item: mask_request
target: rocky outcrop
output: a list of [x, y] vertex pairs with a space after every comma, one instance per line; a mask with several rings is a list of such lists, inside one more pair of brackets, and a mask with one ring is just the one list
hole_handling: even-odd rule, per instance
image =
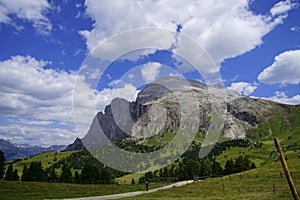
[[63, 151], [64, 152], [70, 151], [81, 150], [85, 148], [80, 138], [77, 137], [73, 143], [68, 145]]
[[[274, 107], [280, 107], [280, 104], [264, 100], [256, 99], [241, 95], [233, 91], [231, 91], [219, 86], [207, 86], [195, 80], [187, 80], [170, 77], [153, 82], [146, 86], [140, 92], [134, 102], [129, 102], [124, 99], [116, 98], [105, 108], [104, 112], [99, 112], [95, 118], [85, 138], [99, 138], [101, 134], [106, 136], [100, 140], [103, 141], [108, 140], [112, 141], [121, 140], [127, 138], [146, 138], [167, 131], [169, 132], [178, 130], [179, 128], [194, 132], [201, 132], [205, 134], [210, 125], [211, 113], [217, 110], [224, 121], [223, 127], [221, 131], [224, 132], [224, 137], [229, 138], [244, 138], [249, 130], [256, 127], [272, 114]], [[285, 108], [282, 104], [280, 108]]]

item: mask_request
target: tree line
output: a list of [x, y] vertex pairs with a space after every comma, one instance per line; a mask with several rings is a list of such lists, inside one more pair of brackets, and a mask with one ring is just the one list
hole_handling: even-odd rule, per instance
[[65, 163], [60, 169], [60, 174], [58, 174], [54, 167], [43, 170], [41, 162], [30, 162], [29, 166], [25, 165], [23, 166], [22, 175], [23, 176], [19, 177], [17, 169], [13, 169], [13, 165], [10, 163], [5, 171], [5, 159], [4, 154], [0, 149], [0, 180], [3, 179], [9, 181], [17, 181], [21, 180], [21, 181], [44, 182], [56, 182], [85, 184], [94, 183], [110, 183], [114, 180], [114, 176], [110, 168], [106, 167], [99, 168], [99, 166], [85, 164], [81, 170], [76, 170], [73, 175], [70, 165]]
[[231, 159], [227, 160], [224, 168], [213, 158], [208, 158], [195, 160], [187, 158], [180, 159], [170, 165], [158, 170], [154, 171], [147, 172], [144, 176], [139, 179], [139, 183], [143, 183], [150, 180], [156, 180], [175, 179], [180, 181], [187, 180], [191, 180], [199, 178], [204, 178], [209, 177], [226, 175], [240, 172], [255, 168], [256, 167], [254, 163], [250, 161], [249, 156], [241, 156], [241, 155], [235, 159]]
[[13, 180], [17, 181], [19, 180], [23, 181], [42, 182], [54, 182], [86, 184], [93, 183], [110, 183], [113, 181], [114, 177], [112, 173], [109, 168], [104, 168], [100, 170], [95, 166], [89, 165], [85, 165], [81, 171], [82, 172], [76, 171], [73, 176], [70, 166], [66, 164], [62, 166], [60, 174], [58, 175], [54, 167], [52, 170], [48, 170], [48, 172], [42, 168], [41, 162], [31, 162], [29, 166], [24, 165], [21, 178], [20, 176], [19, 178], [17, 169], [13, 169], [12, 163], [9, 165], [4, 176], [4, 180]]

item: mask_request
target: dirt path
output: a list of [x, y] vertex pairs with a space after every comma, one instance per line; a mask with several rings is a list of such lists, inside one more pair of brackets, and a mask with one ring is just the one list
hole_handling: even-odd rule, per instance
[[147, 192], [145, 191], [140, 191], [124, 193], [111, 195], [100, 196], [92, 197], [84, 197], [78, 198], [64, 199], [67, 200], [104, 200], [117, 199], [122, 198], [135, 196], [146, 193], [156, 192], [156, 191], [169, 189], [174, 187], [178, 187], [189, 184], [190, 183], [194, 181], [192, 180], [188, 180], [190, 181], [185, 181], [179, 182], [169, 185], [158, 188], [152, 189]]

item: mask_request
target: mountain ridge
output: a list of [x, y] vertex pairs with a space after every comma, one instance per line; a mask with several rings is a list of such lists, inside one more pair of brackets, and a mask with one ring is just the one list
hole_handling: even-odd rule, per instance
[[52, 145], [48, 147], [45, 147], [36, 145], [32, 146], [27, 144], [17, 144], [15, 143], [11, 140], [0, 139], [0, 151], [1, 149], [4, 153], [4, 154], [6, 161], [30, 157], [39, 154], [43, 152], [54, 152], [63, 150], [66, 146], [67, 145]]
[[[274, 115], [274, 112], [288, 112], [291, 106], [267, 100], [252, 98], [238, 93], [220, 86], [209, 86], [194, 80], [188, 80], [171, 77], [167, 77], [151, 83], [144, 87], [139, 93], [135, 101], [131, 102], [124, 99], [118, 98], [113, 99], [110, 104], [106, 106], [104, 112], [98, 112], [93, 121], [88, 132], [82, 139], [84, 145], [100, 145], [109, 141], [113, 142], [129, 138], [146, 138], [165, 131], [170, 132], [176, 131], [181, 126], [185, 123], [181, 120], [187, 116], [200, 120], [195, 120], [195, 124], [191, 123], [184, 128], [205, 134], [208, 129], [211, 118], [211, 112], [218, 106], [224, 121], [224, 125], [221, 131], [224, 138], [230, 139], [251, 137], [250, 132], [258, 127], [259, 125], [264, 123]], [[98, 141], [92, 139], [96, 137]], [[195, 112], [195, 115], [189, 113]]]

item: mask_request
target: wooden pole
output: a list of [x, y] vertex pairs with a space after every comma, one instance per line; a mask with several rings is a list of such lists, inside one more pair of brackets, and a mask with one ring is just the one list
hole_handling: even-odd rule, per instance
[[299, 197], [296, 189], [294, 184], [287, 164], [281, 147], [278, 139], [276, 138], [274, 138], [274, 140], [277, 150], [278, 150], [281, 162], [283, 168], [289, 185], [291, 192], [293, 196], [294, 200], [299, 200]]

